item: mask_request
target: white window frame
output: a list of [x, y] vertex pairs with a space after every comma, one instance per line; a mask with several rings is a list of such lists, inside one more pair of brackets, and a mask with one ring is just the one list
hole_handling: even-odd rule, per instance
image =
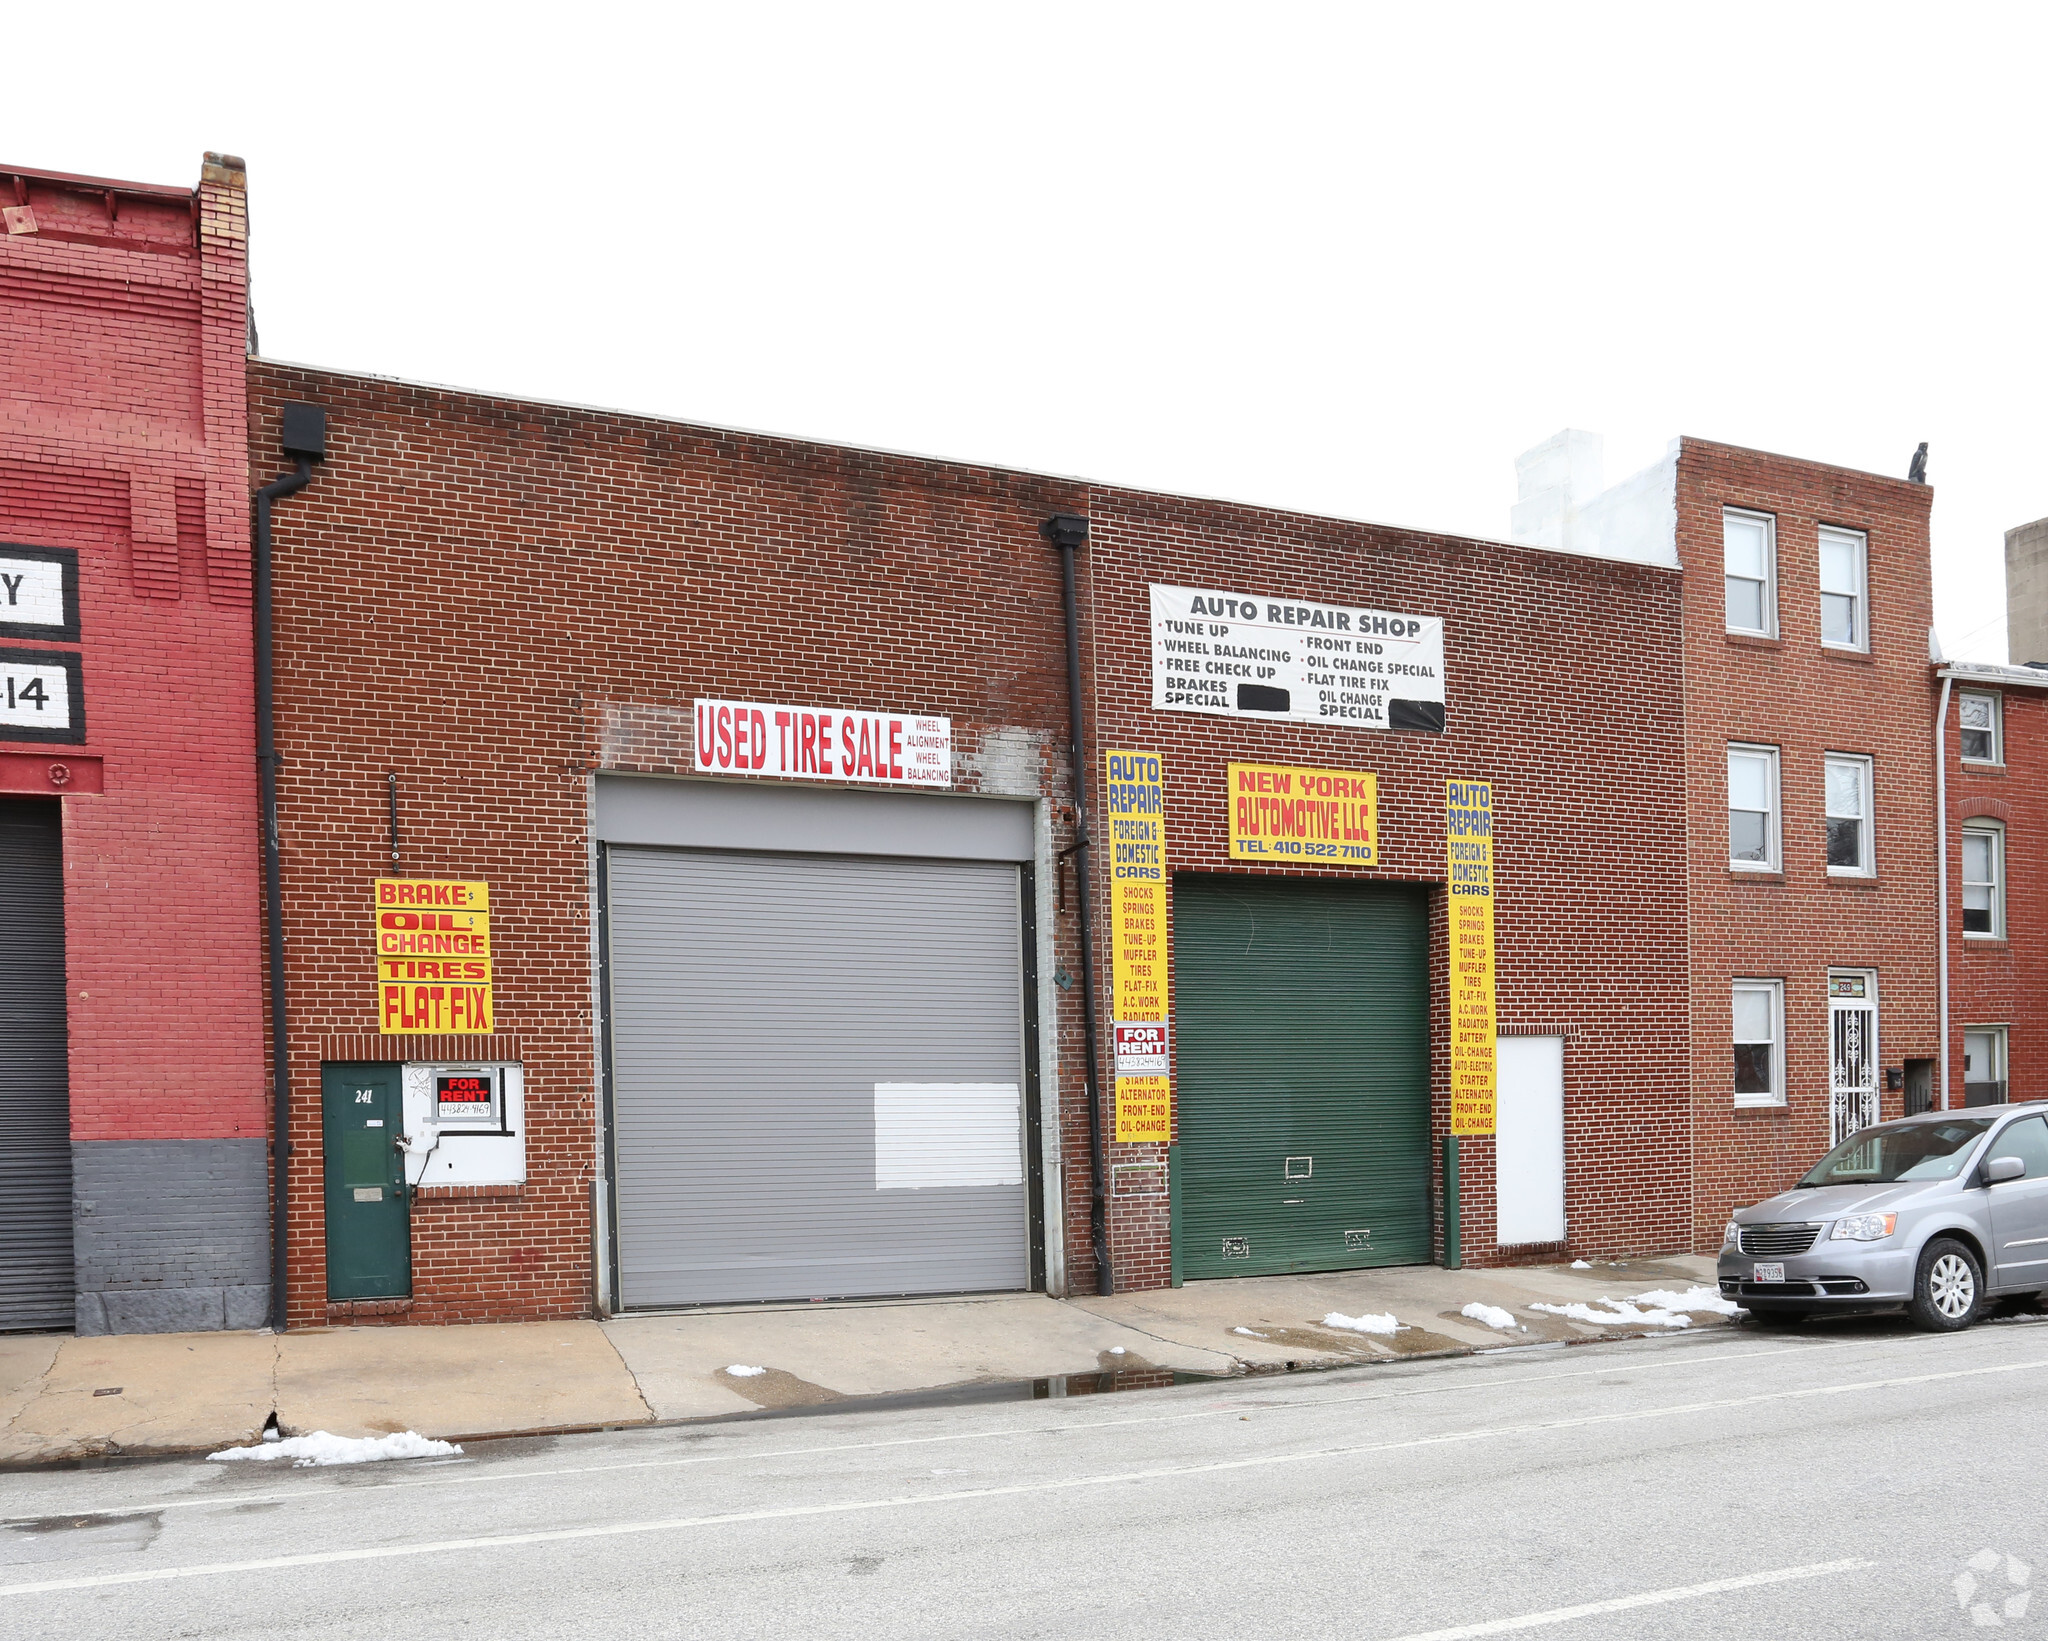
[[[1965, 940], [2003, 940], [2006, 934], [2006, 829], [2003, 823], [1988, 817], [1975, 817], [1965, 820], [1960, 829], [1961, 840], [1976, 835], [1991, 838], [1991, 929], [1987, 931], [1962, 930]], [[1958, 871], [1958, 886], [1968, 888], [1960, 861]], [[1961, 851], [1963, 860], [1967, 860], [1967, 851]]]
[[[1828, 972], [1828, 1031], [1827, 1040], [1832, 1140], [1836, 1145], [1858, 1130], [1880, 1121], [1883, 1086], [1878, 973], [1872, 970], [1831, 968]], [[1867, 1079], [1861, 1087], [1838, 1084], [1837, 1041], [1841, 1029], [1837, 1023], [1838, 1015], [1848, 1012], [1868, 1012], [1868, 1042], [1860, 1045], [1862, 1061], [1867, 1069]], [[1864, 982], [1863, 997], [1836, 997], [1836, 980]]]
[[[1818, 531], [1819, 544], [1825, 545], [1830, 539], [1851, 545], [1856, 549], [1856, 585], [1849, 595], [1854, 600], [1853, 635], [1851, 641], [1831, 640], [1825, 636], [1825, 604], [1822, 605], [1822, 643], [1824, 647], [1867, 654], [1870, 647], [1868, 541], [1867, 532], [1839, 527], [1823, 526]], [[1817, 595], [1823, 599], [1833, 595], [1822, 587]]]
[[[1776, 515], [1739, 508], [1724, 507], [1724, 623], [1726, 631], [1747, 636], [1774, 638], [1778, 636], [1778, 601], [1777, 596], [1778, 568], [1776, 550]], [[1736, 625], [1729, 619], [1725, 585], [1729, 577], [1726, 553], [1726, 525], [1732, 518], [1764, 526], [1765, 542], [1761, 610], [1763, 626], [1754, 628]]]
[[[1741, 861], [1734, 858], [1731, 839], [1728, 854], [1728, 866], [1733, 871], [1776, 873], [1782, 871], [1782, 797], [1780, 751], [1777, 747], [1745, 743], [1728, 743], [1727, 753], [1730, 760], [1739, 755], [1759, 756], [1767, 759], [1769, 768], [1769, 813], [1767, 829], [1767, 858], [1764, 862]], [[1728, 768], [1724, 764], [1724, 794], [1729, 800], [1728, 809], [1732, 813], [1732, 784], [1728, 778]]]
[[1958, 744], [1960, 753], [1962, 742], [1961, 703], [1967, 700], [1981, 700], [1989, 703], [1990, 715], [1991, 756], [1987, 758], [1974, 757], [1961, 752], [1962, 762], [1984, 766], [2003, 766], [2002, 695], [1996, 691], [1958, 690]]
[[1769, 998], [1773, 1049], [1771, 1090], [1761, 1093], [1732, 1093], [1733, 1102], [1736, 1107], [1760, 1107], [1781, 1106], [1786, 1103], [1786, 1067], [1784, 1013], [1784, 984], [1782, 980], [1737, 978], [1731, 982], [1731, 1065], [1733, 1045], [1733, 994], [1738, 991], [1755, 991], [1767, 993]]
[[[1996, 1075], [1989, 1079], [1979, 1079], [2004, 1086], [2004, 1091], [2010, 1096], [2009, 1059], [2009, 1028], [2005, 1025], [1964, 1025], [1963, 1032], [1965, 1039], [1973, 1035], [1988, 1036], [1992, 1041], [1992, 1053]], [[1966, 1057], [1960, 1080], [1966, 1088], [1969, 1081]]]
[[1824, 758], [1823, 785], [1824, 841], [1826, 822], [1849, 817], [1836, 816], [1828, 806], [1827, 775], [1833, 765], [1854, 765], [1861, 772], [1864, 812], [1860, 818], [1861, 832], [1859, 855], [1861, 864], [1856, 867], [1827, 866], [1828, 875], [1835, 877], [1867, 878], [1876, 876], [1874, 840], [1874, 760], [1866, 755], [1830, 752]]

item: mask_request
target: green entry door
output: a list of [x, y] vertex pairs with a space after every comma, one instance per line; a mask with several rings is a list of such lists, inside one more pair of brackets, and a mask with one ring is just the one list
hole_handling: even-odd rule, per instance
[[1426, 1263], [1432, 1256], [1428, 1190], [1429, 1146], [1428, 942], [1426, 891], [1401, 886], [1234, 878], [1179, 878], [1174, 887], [1175, 1039], [1178, 1100], [1179, 1266], [1184, 1279]]
[[402, 1131], [402, 1068], [396, 1064], [329, 1064], [322, 1069], [327, 1279], [328, 1300], [410, 1297], [409, 1209], [405, 1197], [402, 1158], [393, 1141]]

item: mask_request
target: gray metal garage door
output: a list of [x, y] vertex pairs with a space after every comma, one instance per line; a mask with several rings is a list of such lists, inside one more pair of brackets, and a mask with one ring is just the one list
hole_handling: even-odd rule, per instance
[[1030, 1275], [1023, 1087], [1022, 948], [1018, 867], [991, 863], [612, 848], [607, 853], [618, 1252], [621, 1302], [628, 1308], [746, 1300], [1025, 1288]]
[[60, 806], [54, 801], [0, 800], [0, 1330], [71, 1327], [75, 1319]]

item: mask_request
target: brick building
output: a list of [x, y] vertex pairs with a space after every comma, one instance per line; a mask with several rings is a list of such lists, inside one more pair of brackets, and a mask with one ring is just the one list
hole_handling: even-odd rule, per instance
[[161, 187], [39, 172], [0, 172], [0, 382], [0, 946], [0, 1328], [71, 1326], [85, 1332], [261, 1326], [268, 1310], [268, 1206], [251, 665], [251, 590], [243, 365], [247, 327], [245, 180], [241, 161], [209, 154], [197, 188]]
[[1945, 925], [1949, 1037], [1944, 1090], [1954, 1106], [2048, 1099], [2048, 1016], [2048, 952], [2043, 839], [2048, 837], [2048, 603], [2043, 600], [2043, 563], [2048, 560], [2048, 520], [2038, 520], [2007, 532], [2008, 649], [2016, 665], [1945, 663], [1931, 669], [1945, 767], [1948, 889]]
[[[1570, 432], [1524, 457], [1517, 531], [1529, 539], [1671, 560], [1683, 568], [1685, 943], [1670, 959], [1685, 966], [1690, 994], [1692, 1247], [1715, 1248], [1729, 1210], [1778, 1191], [1847, 1132], [1930, 1101], [1938, 1058], [1934, 754], [1925, 679], [1932, 625], [1928, 532], [1928, 486], [1689, 438], [1676, 441], [1662, 461], [1611, 490], [1599, 490], [1597, 438]], [[1633, 973], [1614, 971], [1610, 984], [1635, 985]]]
[[[1683, 969], [1623, 994], [1605, 982], [1618, 958], [1649, 968], [1682, 943], [1680, 575], [1672, 562], [1464, 541], [252, 361], [251, 462], [273, 465], [285, 405], [325, 407], [329, 452], [312, 485], [277, 514], [281, 794], [294, 1100], [291, 1320], [560, 1316], [600, 1308], [998, 1286], [1093, 1288], [1092, 1201], [1099, 1178], [1117, 1286], [1158, 1286], [1181, 1276], [1428, 1260], [1443, 1253], [1447, 986], [1445, 782], [1490, 781], [1498, 828], [1500, 1006], [1538, 1129], [1510, 1236], [1497, 1236], [1494, 1146], [1467, 1141], [1460, 1197], [1467, 1259], [1683, 1246], [1690, 1212]], [[1097, 809], [1094, 848], [1105, 1153], [1095, 1168], [1087, 1087], [1060, 579], [1041, 527], [1056, 514], [1088, 520], [1077, 591], [1091, 783], [1114, 749], [1143, 751], [1163, 766], [1168, 961], [1179, 989], [1206, 963], [1203, 995], [1169, 992], [1181, 1077], [1178, 1133], [1119, 1140], [1110, 1036], [1118, 975], [1111, 811]], [[1155, 587], [1215, 585], [1256, 599], [1424, 615], [1443, 632], [1435, 713], [1395, 731], [1154, 708]], [[487, 884], [491, 1030], [393, 1014], [373, 945], [374, 884]], [[1224, 837], [1232, 761], [1326, 769], [1376, 781], [1378, 857], [1362, 865], [1232, 860]], [[1249, 892], [1291, 926], [1252, 1012], [1293, 1008], [1294, 1035], [1243, 1049], [1231, 920]], [[857, 757], [851, 726], [870, 717], [947, 736], [950, 779], [889, 782]], [[492, 1165], [458, 1123], [426, 1160], [394, 1161], [380, 1141], [437, 1113], [444, 1078], [486, 1078]], [[1297, 972], [1314, 938], [1347, 942], [1348, 959]], [[1317, 1033], [1348, 996], [1365, 1038]], [[1400, 1073], [1344, 1078], [1362, 1048]], [[1281, 1105], [1236, 1097], [1264, 1075]], [[1274, 1152], [1241, 1178], [1232, 1157]]]
[[[249, 486], [279, 468], [286, 420], [324, 415], [324, 458], [274, 515], [290, 1324], [542, 1318], [703, 1303], [1016, 1288], [1122, 1288], [1260, 1272], [1710, 1248], [1728, 1207], [1774, 1190], [1838, 1133], [1935, 1097], [1940, 1057], [1926, 487], [1692, 440], [1619, 486], [1600, 487], [1598, 440], [1568, 431], [1523, 456], [1510, 542], [1461, 539], [247, 359], [241, 168], [211, 160], [198, 195], [35, 177], [0, 258], [24, 416], [0, 461], [11, 575], [42, 602], [6, 633], [23, 713], [92, 701], [73, 738], [0, 744], [8, 916], [36, 934], [0, 955], [0, 1001], [29, 1022], [0, 1071], [48, 1131], [0, 1164], [0, 1246], [43, 1261], [6, 1327], [70, 1317], [83, 1329], [258, 1324], [266, 1313], [264, 1048], [251, 701]], [[1987, 760], [1958, 758], [1951, 801], [1994, 817]], [[1497, 1121], [1476, 1119], [1472, 1086], [1498, 1077]], [[1084, 731], [1071, 761], [1069, 643]], [[2016, 1010], [1984, 992], [1958, 1024]]]

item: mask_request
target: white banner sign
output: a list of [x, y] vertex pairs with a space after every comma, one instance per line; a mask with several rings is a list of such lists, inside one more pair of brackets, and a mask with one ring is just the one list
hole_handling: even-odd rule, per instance
[[1154, 708], [1243, 718], [1274, 718], [1361, 728], [1442, 731], [1445, 720], [1443, 623], [1436, 618], [1227, 592], [1154, 585], [1150, 587]]
[[769, 777], [948, 787], [952, 784], [950, 719], [843, 709], [700, 699], [695, 703], [694, 766], [699, 772]]

